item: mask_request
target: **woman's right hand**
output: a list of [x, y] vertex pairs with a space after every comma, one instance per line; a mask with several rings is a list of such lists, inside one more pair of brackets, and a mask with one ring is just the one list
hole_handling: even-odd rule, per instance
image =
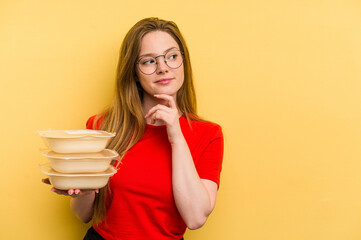
[[[73, 198], [75, 198], [79, 196], [83, 196], [86, 195], [94, 193], [92, 192], [99, 193], [99, 189], [82, 189], [84, 190], [78, 189], [73, 189], [63, 190], [57, 189], [53, 187], [52, 189], [51, 187], [51, 191], [56, 193], [60, 195], [70, 196]], [[46, 178], [42, 179], [42, 182], [46, 184], [51, 185], [49, 178]]]

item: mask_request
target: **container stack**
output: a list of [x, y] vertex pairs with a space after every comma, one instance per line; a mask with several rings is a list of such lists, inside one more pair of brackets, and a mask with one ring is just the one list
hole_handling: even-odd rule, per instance
[[76, 189], [98, 189], [104, 187], [107, 183], [110, 177], [116, 173], [116, 169], [110, 165], [111, 161], [118, 158], [118, 153], [112, 150], [105, 148], [110, 139], [116, 134], [98, 130], [50, 130], [46, 131], [38, 131], [38, 133], [43, 139], [49, 150], [40, 152], [51, 161], [40, 166], [41, 171], [48, 176], [51, 184], [56, 188], [61, 190]]

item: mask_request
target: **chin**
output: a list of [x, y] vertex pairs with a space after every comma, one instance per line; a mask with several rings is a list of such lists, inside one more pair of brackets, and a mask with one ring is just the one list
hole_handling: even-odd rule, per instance
[[154, 94], [161, 94], [170, 95], [172, 96], [177, 94], [177, 91], [169, 89], [161, 89], [157, 91], [154, 91]]
[[172, 96], [176, 96], [177, 92], [160, 92], [158, 93], [154, 93], [157, 94], [162, 94]]

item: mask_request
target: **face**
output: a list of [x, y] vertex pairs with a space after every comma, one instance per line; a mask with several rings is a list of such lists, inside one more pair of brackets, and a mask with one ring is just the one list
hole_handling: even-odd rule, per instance
[[[138, 65], [142, 64], [142, 69], [146, 68], [150, 65], [156, 66], [156, 69], [154, 73], [148, 75], [139, 70], [139, 66], [137, 66], [137, 73], [138, 79], [144, 91], [144, 95], [152, 96], [156, 94], [166, 94], [175, 97], [177, 92], [181, 87], [184, 81], [184, 68], [182, 63], [179, 68], [170, 68], [165, 62], [165, 57], [158, 55], [166, 55], [170, 66], [172, 65], [171, 61], [175, 61], [175, 58], [181, 58], [181, 56], [173, 55], [175, 53], [180, 49], [177, 43], [172, 36], [165, 32], [161, 31], [154, 31], [146, 34], [143, 38], [141, 44], [140, 53], [138, 57], [139, 61]], [[157, 65], [155, 62], [149, 61], [149, 56], [156, 57]]]

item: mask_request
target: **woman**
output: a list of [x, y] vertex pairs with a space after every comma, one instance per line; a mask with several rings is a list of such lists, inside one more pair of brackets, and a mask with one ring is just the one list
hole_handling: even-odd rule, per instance
[[185, 42], [175, 23], [155, 18], [148, 18], [140, 21], [131, 28], [122, 43], [117, 73], [116, 93], [111, 107], [103, 113], [90, 118], [87, 123], [87, 128], [106, 130], [117, 134], [106, 148], [118, 150], [122, 160], [115, 164], [118, 170], [105, 188], [98, 190], [87, 190], [71, 189], [64, 191], [52, 188], [55, 193], [72, 196], [71, 208], [84, 223], [93, 220], [93, 226], [88, 232], [84, 239], [152, 239], [156, 240], [169, 239], [182, 239], [186, 229], [197, 229], [203, 225], [215, 206], [223, 155], [223, 136], [220, 126], [200, 119], [196, 114], [196, 102], [189, 53]]

